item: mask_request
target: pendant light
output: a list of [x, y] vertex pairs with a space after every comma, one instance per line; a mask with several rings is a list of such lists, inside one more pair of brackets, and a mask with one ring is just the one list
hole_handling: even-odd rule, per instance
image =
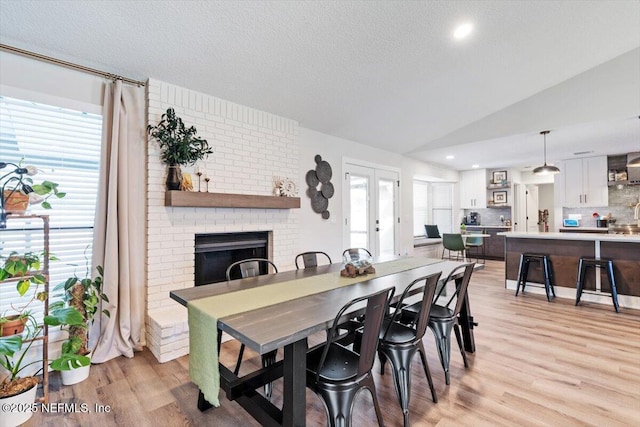
[[548, 131], [543, 131], [539, 132], [544, 136], [544, 165], [536, 168], [533, 171], [534, 174], [539, 175], [543, 175], [556, 174], [560, 172], [559, 168], [555, 166], [551, 165], [547, 165], [546, 160], [546, 135], [551, 132], [547, 130]]
[[[640, 168], [640, 156], [628, 161], [628, 163], [626, 165], [627, 167]], [[640, 119], [640, 115], [638, 118]]]

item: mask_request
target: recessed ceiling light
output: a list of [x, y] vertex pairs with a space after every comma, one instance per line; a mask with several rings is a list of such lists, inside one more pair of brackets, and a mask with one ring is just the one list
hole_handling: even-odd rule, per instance
[[472, 168], [479, 168], [479, 165], [478, 164], [474, 164], [473, 163]]
[[445, 158], [448, 160], [450, 160], [454, 159], [454, 155], [447, 155]]
[[460, 40], [465, 38], [471, 33], [473, 29], [473, 25], [471, 23], [467, 22], [460, 25], [455, 29], [454, 34], [453, 34], [455, 39]]

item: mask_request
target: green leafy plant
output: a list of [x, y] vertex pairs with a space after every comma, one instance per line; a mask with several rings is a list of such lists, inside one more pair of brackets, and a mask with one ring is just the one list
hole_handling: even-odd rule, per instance
[[[62, 344], [62, 353], [60, 357], [52, 361], [50, 365], [53, 370], [68, 370], [83, 366], [88, 366], [91, 362], [87, 356], [90, 352], [88, 345], [89, 335], [89, 326], [95, 321], [95, 317], [104, 302], [110, 302], [107, 296], [102, 290], [104, 272], [102, 266], [97, 266], [98, 275], [92, 279], [87, 272], [86, 277], [81, 279], [76, 276], [71, 277], [54, 288], [54, 291], [62, 291], [63, 299], [51, 305], [51, 314], [44, 318], [45, 325], [54, 326], [61, 326], [69, 332], [69, 338]], [[111, 313], [103, 308], [101, 312], [109, 318]]]
[[191, 165], [198, 161], [203, 159], [213, 152], [206, 140], [196, 136], [197, 132], [194, 126], [186, 127], [181, 118], [176, 115], [173, 108], [168, 108], [166, 112], [161, 117], [161, 121], [155, 126], [148, 125], [147, 130], [149, 135], [157, 140], [161, 150], [161, 160], [168, 165]]
[[[16, 288], [20, 296], [24, 296], [30, 288], [31, 284], [40, 285], [44, 284], [46, 279], [40, 270], [47, 255], [44, 251], [40, 252], [28, 252], [21, 254], [13, 250], [7, 257], [0, 257], [5, 259], [3, 265], [0, 269], [0, 281], [14, 279], [17, 281]], [[37, 295], [37, 299], [44, 300], [46, 295]], [[49, 261], [58, 259], [53, 255], [49, 255]]]
[[[34, 376], [20, 377], [20, 373], [25, 369], [30, 366], [41, 362], [41, 360], [35, 360], [25, 364], [25, 357], [38, 334], [40, 329], [36, 327], [28, 327], [24, 339], [22, 335], [13, 335], [4, 337], [0, 337], [0, 365], [8, 374], [6, 378], [0, 384], [0, 397], [7, 397], [16, 395], [36, 385], [38, 381]], [[22, 348], [26, 342], [26, 347]], [[35, 326], [35, 318], [33, 322]]]

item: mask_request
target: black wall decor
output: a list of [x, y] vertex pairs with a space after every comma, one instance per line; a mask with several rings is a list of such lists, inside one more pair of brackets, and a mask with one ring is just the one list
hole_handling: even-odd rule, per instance
[[312, 208], [314, 212], [321, 214], [323, 219], [327, 219], [331, 216], [327, 208], [329, 200], [334, 194], [334, 187], [330, 180], [332, 176], [332, 170], [330, 164], [322, 159], [320, 155], [315, 155], [316, 168], [308, 171], [305, 178], [308, 188], [306, 192], [310, 199]]

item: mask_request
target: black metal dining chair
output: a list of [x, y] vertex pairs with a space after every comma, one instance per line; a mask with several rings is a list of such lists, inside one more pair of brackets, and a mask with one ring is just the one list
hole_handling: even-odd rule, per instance
[[326, 259], [329, 264], [333, 263], [330, 257], [327, 253], [320, 251], [310, 251], [308, 252], [300, 253], [295, 257], [295, 261], [296, 269], [301, 269], [299, 262], [301, 259], [303, 268], [316, 267], [318, 264], [318, 255]]
[[419, 353], [432, 396], [433, 403], [437, 403], [437, 397], [426, 358], [426, 352], [422, 340], [427, 328], [435, 291], [442, 273], [440, 272], [416, 279], [407, 286], [399, 299], [397, 307], [402, 307], [405, 299], [422, 287], [422, 297], [419, 303], [419, 312], [415, 323], [415, 328], [399, 322], [399, 315], [403, 312], [401, 308], [396, 309], [392, 316], [384, 320], [380, 335], [378, 347], [378, 353], [380, 361], [381, 373], [383, 376], [386, 359], [391, 362], [396, 393], [403, 413], [405, 427], [409, 426], [409, 409], [411, 378], [411, 364], [416, 352]]
[[[467, 294], [468, 286], [474, 269], [475, 263], [468, 263], [456, 267], [447, 277], [435, 298], [435, 301], [431, 308], [429, 319], [429, 327], [434, 334], [440, 360], [445, 373], [446, 384], [450, 384], [450, 376], [449, 369], [450, 361], [451, 331], [453, 328], [463, 360], [465, 368], [469, 367], [465, 351], [463, 346], [459, 323], [459, 314]], [[403, 323], [416, 324], [421, 307], [421, 303], [416, 303], [402, 308], [401, 320]], [[456, 288], [448, 302], [443, 305], [436, 304], [446, 287], [446, 284], [462, 273], [463, 275], [461, 282]], [[453, 309], [449, 307], [455, 299], [455, 305]]]
[[[329, 426], [351, 426], [351, 416], [354, 400], [361, 389], [368, 389], [372, 395], [377, 419], [380, 426], [384, 425], [382, 416], [371, 371], [373, 367], [380, 329], [387, 307], [388, 300], [393, 288], [378, 291], [374, 294], [354, 299], [342, 307], [334, 318], [327, 342], [313, 348], [307, 354], [307, 386], [321, 398], [325, 406]], [[346, 311], [353, 305], [367, 301], [360, 351], [356, 352], [337, 342], [339, 336], [338, 327]]]
[[[225, 274], [227, 280], [232, 280], [232, 278], [245, 278], [258, 276], [260, 275], [269, 274], [269, 268], [272, 268], [274, 273], [279, 272], [276, 266], [271, 260], [260, 258], [250, 258], [232, 263], [227, 269]], [[277, 351], [276, 349], [261, 356], [263, 368], [275, 363]], [[241, 345], [234, 371], [234, 375], [238, 375], [242, 361], [245, 349], [245, 343]], [[270, 399], [272, 394], [272, 384], [269, 383], [264, 386], [265, 395]], [[222, 332], [218, 329], [218, 352], [220, 349]], [[240, 277], [237, 277], [237, 272], [234, 270], [238, 270]]]

